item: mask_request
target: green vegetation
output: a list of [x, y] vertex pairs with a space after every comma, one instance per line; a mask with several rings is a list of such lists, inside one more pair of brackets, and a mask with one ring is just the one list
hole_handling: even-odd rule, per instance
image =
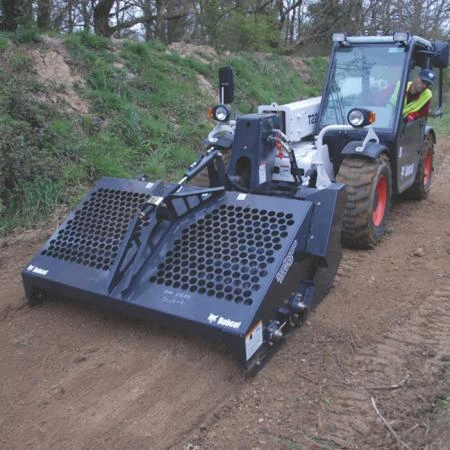
[[[301, 75], [295, 71], [287, 58], [274, 54], [239, 53], [223, 61], [223, 64], [232, 66], [236, 74], [235, 106], [241, 113], [254, 112], [259, 104], [268, 104], [275, 102], [281, 104], [313, 96], [320, 95], [327, 62], [325, 58], [313, 58], [314, 62], [309, 62], [305, 67], [305, 73]], [[311, 74], [310, 64], [315, 64], [319, 59], [323, 61], [321, 72]]]
[[71, 208], [101, 176], [135, 178], [145, 172], [152, 179], [175, 180], [203, 149], [201, 142], [213, 125], [206, 118], [206, 107], [216, 101], [200, 89], [199, 75], [216, 87], [218, 67], [229, 64], [233, 67], [236, 75], [236, 94], [235, 111], [243, 113], [255, 111], [258, 104], [275, 102], [282, 103], [320, 94], [326, 61], [319, 58], [308, 60], [300, 77], [288, 59], [278, 55], [264, 54], [244, 54], [226, 55], [208, 65], [190, 57], [183, 58], [159, 42], [140, 43], [129, 41], [120, 42], [86, 33], [65, 36], [65, 44], [72, 60], [72, 65], [85, 80], [77, 86], [78, 95], [89, 104], [89, 113], [77, 112], [60, 100], [54, 102], [54, 94], [66, 94], [65, 86], [49, 86], [38, 78], [30, 50], [46, 49], [43, 38], [34, 32], [0, 34], [0, 234], [4, 234], [19, 226], [30, 226], [48, 218], [58, 204]]
[[6, 45], [0, 54], [1, 67], [0, 77], [0, 233], [4, 233], [15, 226], [24, 223], [24, 218], [29, 224], [47, 216], [55, 203], [59, 201], [63, 193], [60, 176], [63, 171], [64, 163], [62, 155], [70, 161], [70, 151], [67, 147], [66, 137], [58, 134], [53, 125], [53, 119], [63, 116], [44, 102], [36, 100], [40, 95], [45, 95], [45, 88], [31, 76], [32, 68], [30, 58], [24, 53], [17, 51], [10, 55], [5, 51]]
[[442, 135], [442, 137], [449, 135], [450, 125], [450, 105], [446, 104], [443, 108], [443, 113], [442, 117], [432, 118], [429, 121], [429, 123], [433, 128], [438, 135]]
[[[444, 105], [443, 108], [443, 113], [442, 117], [435, 118], [431, 118], [429, 122], [437, 134], [448, 136], [450, 128], [450, 105], [447, 100], [450, 100], [450, 70], [444, 70], [443, 72], [444, 76], [442, 82], [443, 80], [443, 91], [447, 93], [443, 100]], [[436, 90], [433, 94], [433, 102], [437, 100], [438, 95]]]

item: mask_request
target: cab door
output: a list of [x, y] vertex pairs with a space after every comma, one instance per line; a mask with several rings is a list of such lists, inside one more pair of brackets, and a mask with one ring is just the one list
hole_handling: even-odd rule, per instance
[[[398, 150], [397, 171], [397, 185], [399, 193], [403, 192], [414, 183], [419, 163], [420, 155], [426, 122], [426, 118], [421, 118], [408, 122], [402, 118], [399, 129], [397, 146]], [[411, 53], [411, 67], [407, 76], [407, 80], [412, 82], [419, 73], [421, 69], [427, 65], [427, 57], [421, 46], [416, 43], [415, 47]], [[403, 105], [406, 94], [405, 88], [401, 105]]]
[[414, 183], [415, 178], [419, 162], [421, 145], [423, 138], [425, 128], [426, 120], [422, 118], [409, 122], [401, 121], [398, 145], [398, 153], [397, 174], [398, 192], [400, 193], [404, 191]]

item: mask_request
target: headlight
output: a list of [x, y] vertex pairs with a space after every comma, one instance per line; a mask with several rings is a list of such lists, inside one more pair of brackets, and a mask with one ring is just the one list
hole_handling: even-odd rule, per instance
[[405, 44], [408, 42], [409, 38], [409, 32], [394, 32], [393, 35], [393, 41], [396, 42], [401, 42]]
[[361, 110], [353, 109], [348, 114], [348, 121], [352, 126], [357, 127], [361, 127], [364, 121], [364, 115], [362, 111]]
[[375, 122], [375, 112], [363, 109], [353, 109], [348, 112], [347, 119], [351, 126], [358, 128], [366, 126]]
[[218, 105], [213, 108], [212, 109], [212, 114], [211, 114], [213, 119], [220, 122], [225, 122], [229, 120], [231, 112], [225, 105]]
[[346, 33], [343, 33], [339, 32], [337, 33], [333, 33], [332, 36], [332, 41], [335, 42], [341, 43], [346, 41]]

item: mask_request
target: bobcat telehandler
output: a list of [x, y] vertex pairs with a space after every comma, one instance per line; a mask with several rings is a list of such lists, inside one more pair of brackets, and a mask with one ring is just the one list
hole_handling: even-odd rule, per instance
[[[437, 79], [433, 86], [432, 116], [442, 115], [443, 69], [449, 66], [449, 42], [434, 42], [406, 33], [394, 33], [388, 36], [347, 36], [343, 33], [334, 33], [333, 38], [334, 43], [322, 96], [284, 105], [260, 105], [257, 111], [261, 113], [274, 113], [279, 114], [284, 140], [295, 156], [298, 173], [302, 175], [302, 184], [320, 189], [337, 180], [346, 185], [347, 196], [341, 240], [349, 247], [368, 248], [375, 246], [384, 234], [392, 197], [403, 193], [414, 199], [426, 199], [432, 182], [435, 133], [424, 118], [407, 122], [402, 113], [408, 83], [425, 67], [436, 71]], [[293, 181], [288, 150], [278, 152], [274, 167], [273, 182]], [[249, 168], [245, 158], [238, 160], [233, 150], [231, 172], [241, 177], [240, 184], [245, 187], [253, 185], [248, 176]], [[225, 136], [231, 141], [233, 123], [218, 122], [218, 127], [208, 136], [214, 140], [214, 135]], [[225, 106], [220, 104], [216, 109], [220, 113]]]
[[[353, 206], [360, 209], [351, 189], [357, 188], [358, 178], [364, 179], [363, 190], [370, 198], [361, 197], [372, 225], [364, 224], [363, 229], [384, 227], [391, 191], [391, 173], [406, 165], [393, 161], [408, 133], [400, 136], [400, 98], [391, 113], [377, 115], [379, 127], [364, 128], [372, 115], [356, 101], [358, 87], [377, 85], [372, 79], [377, 72], [366, 79], [366, 71], [374, 65], [385, 63], [387, 54], [404, 63], [402, 83], [406, 83], [407, 73], [406, 62], [420, 54], [421, 61], [444, 65], [445, 50], [419, 38], [348, 38], [335, 44], [324, 97], [280, 106], [274, 104], [259, 107], [259, 112], [231, 118], [229, 105], [233, 99], [233, 77], [230, 67], [220, 70], [220, 104], [210, 110], [217, 124], [207, 139], [207, 151], [189, 167], [179, 183], [102, 178], [57, 229], [22, 272], [25, 293], [31, 305], [40, 303], [49, 295], [83, 301], [188, 331], [222, 343], [243, 366], [247, 375], [255, 374], [302, 320], [306, 312], [317, 305], [329, 291], [341, 257], [341, 233], [343, 217], [348, 221]], [[334, 178], [347, 158], [363, 162], [350, 190], [350, 201], [346, 201], [345, 186]], [[356, 68], [348, 86], [338, 75], [361, 61], [368, 61]], [[423, 160], [418, 150], [423, 146], [418, 142], [414, 152], [402, 150], [402, 155], [411, 153], [416, 164]], [[196, 177], [205, 171], [208, 175], [208, 187], [195, 185]], [[373, 204], [383, 206], [383, 217], [378, 225]], [[433, 133], [421, 129], [421, 136]], [[397, 178], [405, 184], [406, 175]]]

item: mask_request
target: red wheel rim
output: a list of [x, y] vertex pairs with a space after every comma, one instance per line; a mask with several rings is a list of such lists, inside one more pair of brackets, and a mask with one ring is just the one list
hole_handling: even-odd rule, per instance
[[428, 149], [424, 163], [424, 171], [423, 182], [424, 186], [428, 185], [429, 182], [431, 177], [432, 167], [431, 153]]
[[382, 222], [384, 217], [387, 203], [387, 197], [388, 189], [387, 180], [385, 176], [381, 176], [378, 180], [375, 192], [375, 201], [373, 213], [373, 222], [375, 226], [379, 226]]

